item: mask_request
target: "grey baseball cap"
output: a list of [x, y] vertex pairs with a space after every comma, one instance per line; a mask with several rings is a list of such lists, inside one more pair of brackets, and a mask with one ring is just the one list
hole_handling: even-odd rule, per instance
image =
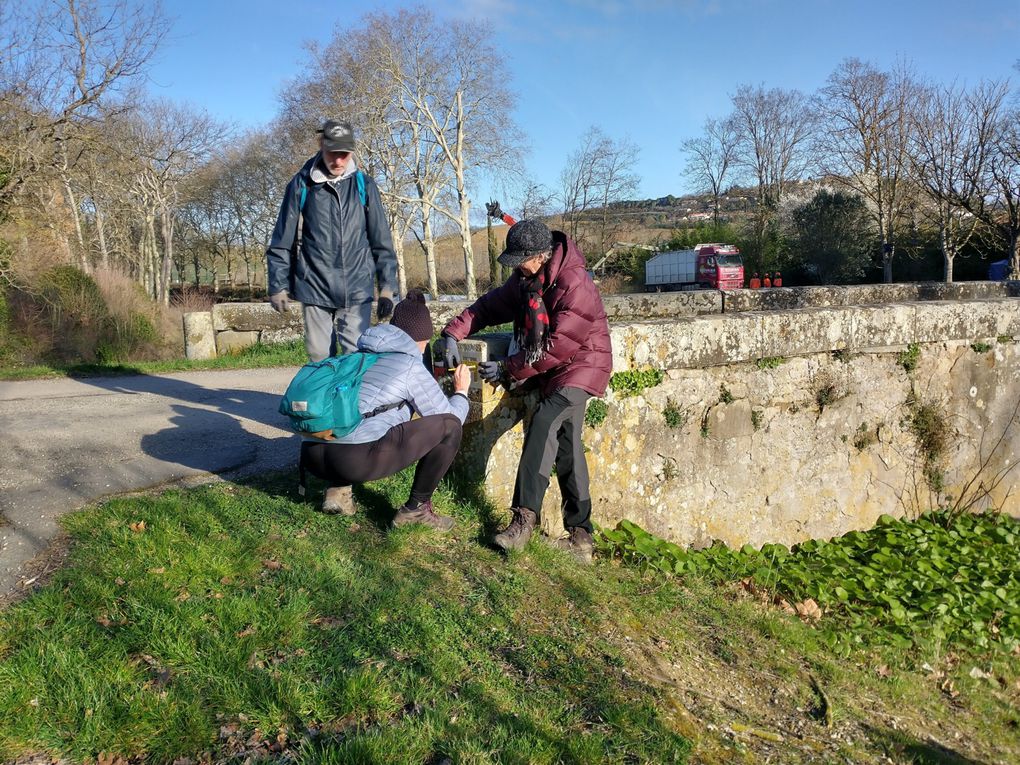
[[348, 122], [330, 119], [326, 120], [318, 132], [322, 135], [323, 148], [328, 151], [335, 152], [355, 152], [355, 141], [353, 128]]

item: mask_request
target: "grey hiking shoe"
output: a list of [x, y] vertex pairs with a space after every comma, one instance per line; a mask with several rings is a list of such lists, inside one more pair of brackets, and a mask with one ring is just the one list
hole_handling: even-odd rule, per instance
[[455, 523], [453, 518], [436, 514], [430, 500], [413, 509], [405, 505], [399, 508], [392, 522], [393, 528], [411, 524], [421, 524], [445, 533], [454, 527]]
[[573, 527], [568, 530], [568, 536], [554, 541], [555, 546], [572, 554], [580, 563], [590, 564], [593, 559], [594, 544], [592, 536], [583, 527]]
[[513, 517], [506, 529], [496, 535], [493, 540], [495, 544], [504, 550], [521, 549], [525, 547], [530, 539], [537, 523], [537, 514], [528, 508], [512, 508]]
[[339, 487], [331, 487], [326, 490], [321, 508], [322, 512], [330, 514], [339, 514], [348, 516], [353, 515], [355, 511], [351, 486], [341, 486]]

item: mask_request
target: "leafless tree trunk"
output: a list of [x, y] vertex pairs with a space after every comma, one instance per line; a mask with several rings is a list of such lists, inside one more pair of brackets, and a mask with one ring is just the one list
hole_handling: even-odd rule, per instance
[[762, 268], [767, 267], [765, 248], [767, 231], [775, 222], [780, 203], [787, 192], [790, 183], [805, 176], [809, 161], [808, 143], [814, 126], [813, 116], [806, 98], [799, 91], [741, 85], [732, 99], [734, 112], [731, 118], [737, 137], [737, 161], [757, 182], [757, 205], [754, 215], [754, 237]]
[[[616, 228], [611, 225], [610, 208], [612, 204], [626, 199], [636, 193], [640, 180], [634, 171], [639, 149], [628, 139], [612, 140], [597, 127], [592, 126], [582, 138], [580, 147], [570, 156], [561, 174], [565, 217], [568, 222], [568, 232], [582, 247], [589, 257], [599, 257], [611, 247], [616, 234]], [[593, 212], [595, 236], [589, 240], [581, 228], [582, 219], [591, 221]]]
[[908, 147], [912, 117], [917, 105], [918, 87], [910, 73], [902, 66], [889, 74], [854, 58], [848, 58], [831, 74], [819, 97], [818, 115], [822, 128], [819, 135], [823, 172], [864, 198], [872, 214], [882, 247], [884, 282], [892, 282], [892, 265], [896, 249], [897, 232], [910, 199], [909, 192], [911, 185], [905, 176], [909, 166]]
[[713, 203], [713, 222], [718, 227], [720, 201], [726, 180], [730, 175], [737, 158], [737, 132], [732, 120], [719, 120], [710, 118], [705, 121], [703, 136], [683, 141], [681, 149], [687, 156], [687, 162], [684, 173], [698, 188], [711, 194]]
[[970, 198], [979, 192], [973, 185], [973, 179], [966, 171], [966, 158], [975, 154], [975, 148], [971, 144], [978, 136], [973, 133], [966, 106], [966, 93], [954, 86], [943, 87], [931, 85], [921, 90], [911, 127], [910, 158], [914, 176], [927, 201], [921, 210], [927, 213], [939, 232], [939, 240], [944, 262], [944, 277], [946, 282], [952, 282], [955, 257], [976, 233], [980, 221], [956, 201], [959, 197]]

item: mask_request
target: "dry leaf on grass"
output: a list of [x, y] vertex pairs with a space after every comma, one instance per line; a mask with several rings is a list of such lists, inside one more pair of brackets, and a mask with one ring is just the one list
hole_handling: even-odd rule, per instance
[[136, 521], [128, 524], [131, 531], [138, 533], [143, 533], [146, 529], [146, 525], [145, 521]]
[[886, 678], [892, 677], [893, 673], [887, 665], [883, 664], [875, 670], [879, 677]]
[[251, 624], [242, 630], [236, 633], [236, 638], [242, 638], [250, 636], [255, 634], [256, 630]]
[[812, 624], [817, 623], [822, 618], [822, 611], [814, 599], [809, 598], [795, 605], [796, 613], [805, 623]]
[[262, 560], [262, 564], [266, 569], [273, 570], [279, 570], [283, 568], [283, 564], [278, 561], [270, 559]]

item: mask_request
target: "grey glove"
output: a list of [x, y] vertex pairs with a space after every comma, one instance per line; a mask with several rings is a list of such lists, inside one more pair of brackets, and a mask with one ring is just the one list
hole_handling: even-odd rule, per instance
[[478, 371], [480, 378], [495, 385], [508, 382], [505, 361], [501, 360], [492, 360], [478, 363]]
[[461, 364], [462, 359], [457, 342], [454, 338], [442, 334], [433, 344], [433, 355], [435, 359], [441, 360], [447, 370], [452, 370]]
[[379, 297], [377, 304], [377, 319], [381, 321], [392, 315], [394, 307], [393, 301], [388, 297]]
[[280, 313], [287, 313], [289, 308], [289, 301], [287, 292], [284, 290], [270, 296], [270, 302], [273, 309]]

